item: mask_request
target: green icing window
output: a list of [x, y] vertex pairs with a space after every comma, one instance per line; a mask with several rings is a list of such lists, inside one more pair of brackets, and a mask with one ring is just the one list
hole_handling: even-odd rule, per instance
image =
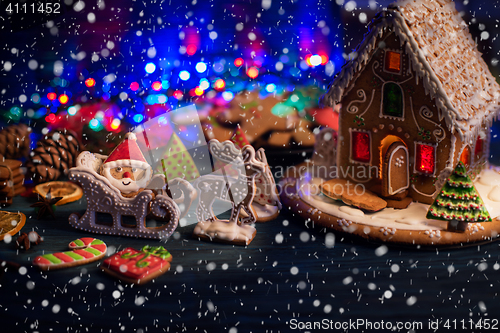
[[383, 115], [395, 117], [403, 117], [403, 95], [402, 90], [398, 84], [392, 83], [388, 83], [383, 86]]

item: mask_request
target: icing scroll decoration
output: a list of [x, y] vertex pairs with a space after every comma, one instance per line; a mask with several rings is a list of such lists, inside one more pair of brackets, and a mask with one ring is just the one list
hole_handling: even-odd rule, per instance
[[446, 133], [440, 125], [433, 121], [431, 119], [433, 115], [432, 111], [426, 106], [422, 106], [419, 112], [419, 115], [425, 120], [433, 124], [438, 128], [436, 129], [432, 132], [436, 139], [438, 143], [445, 139], [446, 135]]
[[370, 101], [364, 112], [359, 115], [359, 117], [362, 117], [369, 109], [372, 104], [375, 94], [375, 89], [373, 89], [372, 92]]
[[356, 106], [351, 104], [356, 103], [364, 103], [366, 100], [366, 94], [364, 90], [363, 89], [359, 89], [358, 91], [357, 89], [357, 96], [361, 98], [361, 100], [355, 100], [351, 101], [347, 107], [347, 111], [352, 114], [356, 114], [359, 110], [360, 109]]
[[[446, 133], [440, 124], [438, 124], [432, 120], [431, 119], [433, 116], [433, 112], [426, 106], [422, 106], [419, 111], [419, 116], [426, 121], [432, 123], [438, 129], [435, 129], [432, 133], [436, 139], [437, 144], [446, 138]], [[413, 104], [411, 96], [410, 97], [410, 105], [411, 111], [415, 124], [419, 130], [423, 132], [424, 128], [419, 125], [414, 112], [413, 108]]]

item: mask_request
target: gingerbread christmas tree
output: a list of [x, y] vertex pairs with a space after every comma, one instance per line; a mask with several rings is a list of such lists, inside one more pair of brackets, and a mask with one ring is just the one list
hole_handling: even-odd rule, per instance
[[448, 221], [448, 230], [453, 231], [465, 231], [467, 223], [472, 222], [488, 222], [492, 220], [484, 204], [471, 179], [467, 174], [465, 165], [460, 161], [446, 181], [432, 205], [431, 205], [427, 214], [427, 218]]
[[249, 141], [248, 140], [242, 130], [239, 124], [238, 123], [237, 127], [234, 132], [230, 139], [230, 140], [240, 148], [242, 148], [246, 145], [250, 145]]
[[176, 177], [186, 179], [184, 180], [191, 181], [196, 179], [201, 176], [192, 158], [184, 145], [178, 136], [173, 132], [172, 135], [168, 143], [160, 163], [158, 167], [157, 172], [165, 174], [167, 181]]

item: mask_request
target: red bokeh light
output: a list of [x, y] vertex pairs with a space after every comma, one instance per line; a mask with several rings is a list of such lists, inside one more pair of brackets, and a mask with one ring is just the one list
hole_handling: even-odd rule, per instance
[[186, 49], [186, 53], [190, 56], [194, 55], [195, 54], [197, 50], [197, 46], [194, 44], [189, 44]]
[[153, 90], [158, 91], [162, 89], [162, 83], [158, 81], [154, 81], [156, 82], [153, 82], [151, 86]]
[[56, 117], [55, 114], [52, 113], [48, 115], [45, 118], [45, 120], [49, 123], [54, 123], [56, 121]]
[[95, 86], [96, 82], [95, 79], [91, 78], [89, 78], [85, 80], [85, 85], [90, 88], [91, 87]]
[[255, 67], [251, 67], [247, 70], [247, 74], [250, 78], [255, 79], [259, 74], [259, 70]]
[[130, 89], [133, 91], [137, 91], [139, 88], [139, 83], [137, 82], [132, 82], [130, 85]]
[[183, 94], [182, 91], [178, 90], [176, 90], [175, 92], [174, 90], [173, 96], [177, 99], [179, 100], [183, 98]]
[[214, 84], [214, 88], [217, 90], [223, 90], [225, 88], [226, 84], [224, 80], [222, 79], [217, 79]]
[[53, 92], [51, 92], [47, 94], [47, 98], [52, 101], [56, 99], [57, 98], [57, 94]]
[[244, 64], [244, 60], [242, 58], [238, 58], [234, 60], [234, 65], [238, 67], [242, 66]]

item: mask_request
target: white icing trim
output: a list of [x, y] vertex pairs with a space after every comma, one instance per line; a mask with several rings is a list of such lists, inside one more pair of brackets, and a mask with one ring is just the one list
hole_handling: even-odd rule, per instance
[[102, 168], [114, 168], [120, 166], [138, 167], [140, 168], [147, 169], [151, 168], [149, 164], [146, 162], [136, 160], [124, 159], [120, 159], [122, 160], [117, 160], [109, 162], [105, 162], [102, 166], [104, 167]]
[[417, 189], [413, 183], [411, 186], [414, 191], [419, 194], [423, 196], [430, 197], [432, 198], [438, 191], [437, 189], [431, 194], [427, 194], [422, 192], [418, 190]]
[[456, 147], [456, 141], [457, 139], [455, 135], [451, 135], [450, 140], [450, 154], [446, 163], [446, 167], [453, 168], [454, 168], [454, 158]]
[[[409, 180], [409, 155], [407, 147], [403, 144], [398, 146], [397, 148], [392, 151], [389, 157], [388, 164], [388, 169], [387, 173], [388, 179], [388, 191], [389, 195], [393, 195], [398, 193], [408, 188], [410, 183]], [[390, 174], [391, 176], [392, 159], [395, 153], [401, 149], [403, 149], [406, 155], [406, 161], [405, 159], [406, 169], [406, 185], [398, 189], [394, 190], [392, 188]]]

